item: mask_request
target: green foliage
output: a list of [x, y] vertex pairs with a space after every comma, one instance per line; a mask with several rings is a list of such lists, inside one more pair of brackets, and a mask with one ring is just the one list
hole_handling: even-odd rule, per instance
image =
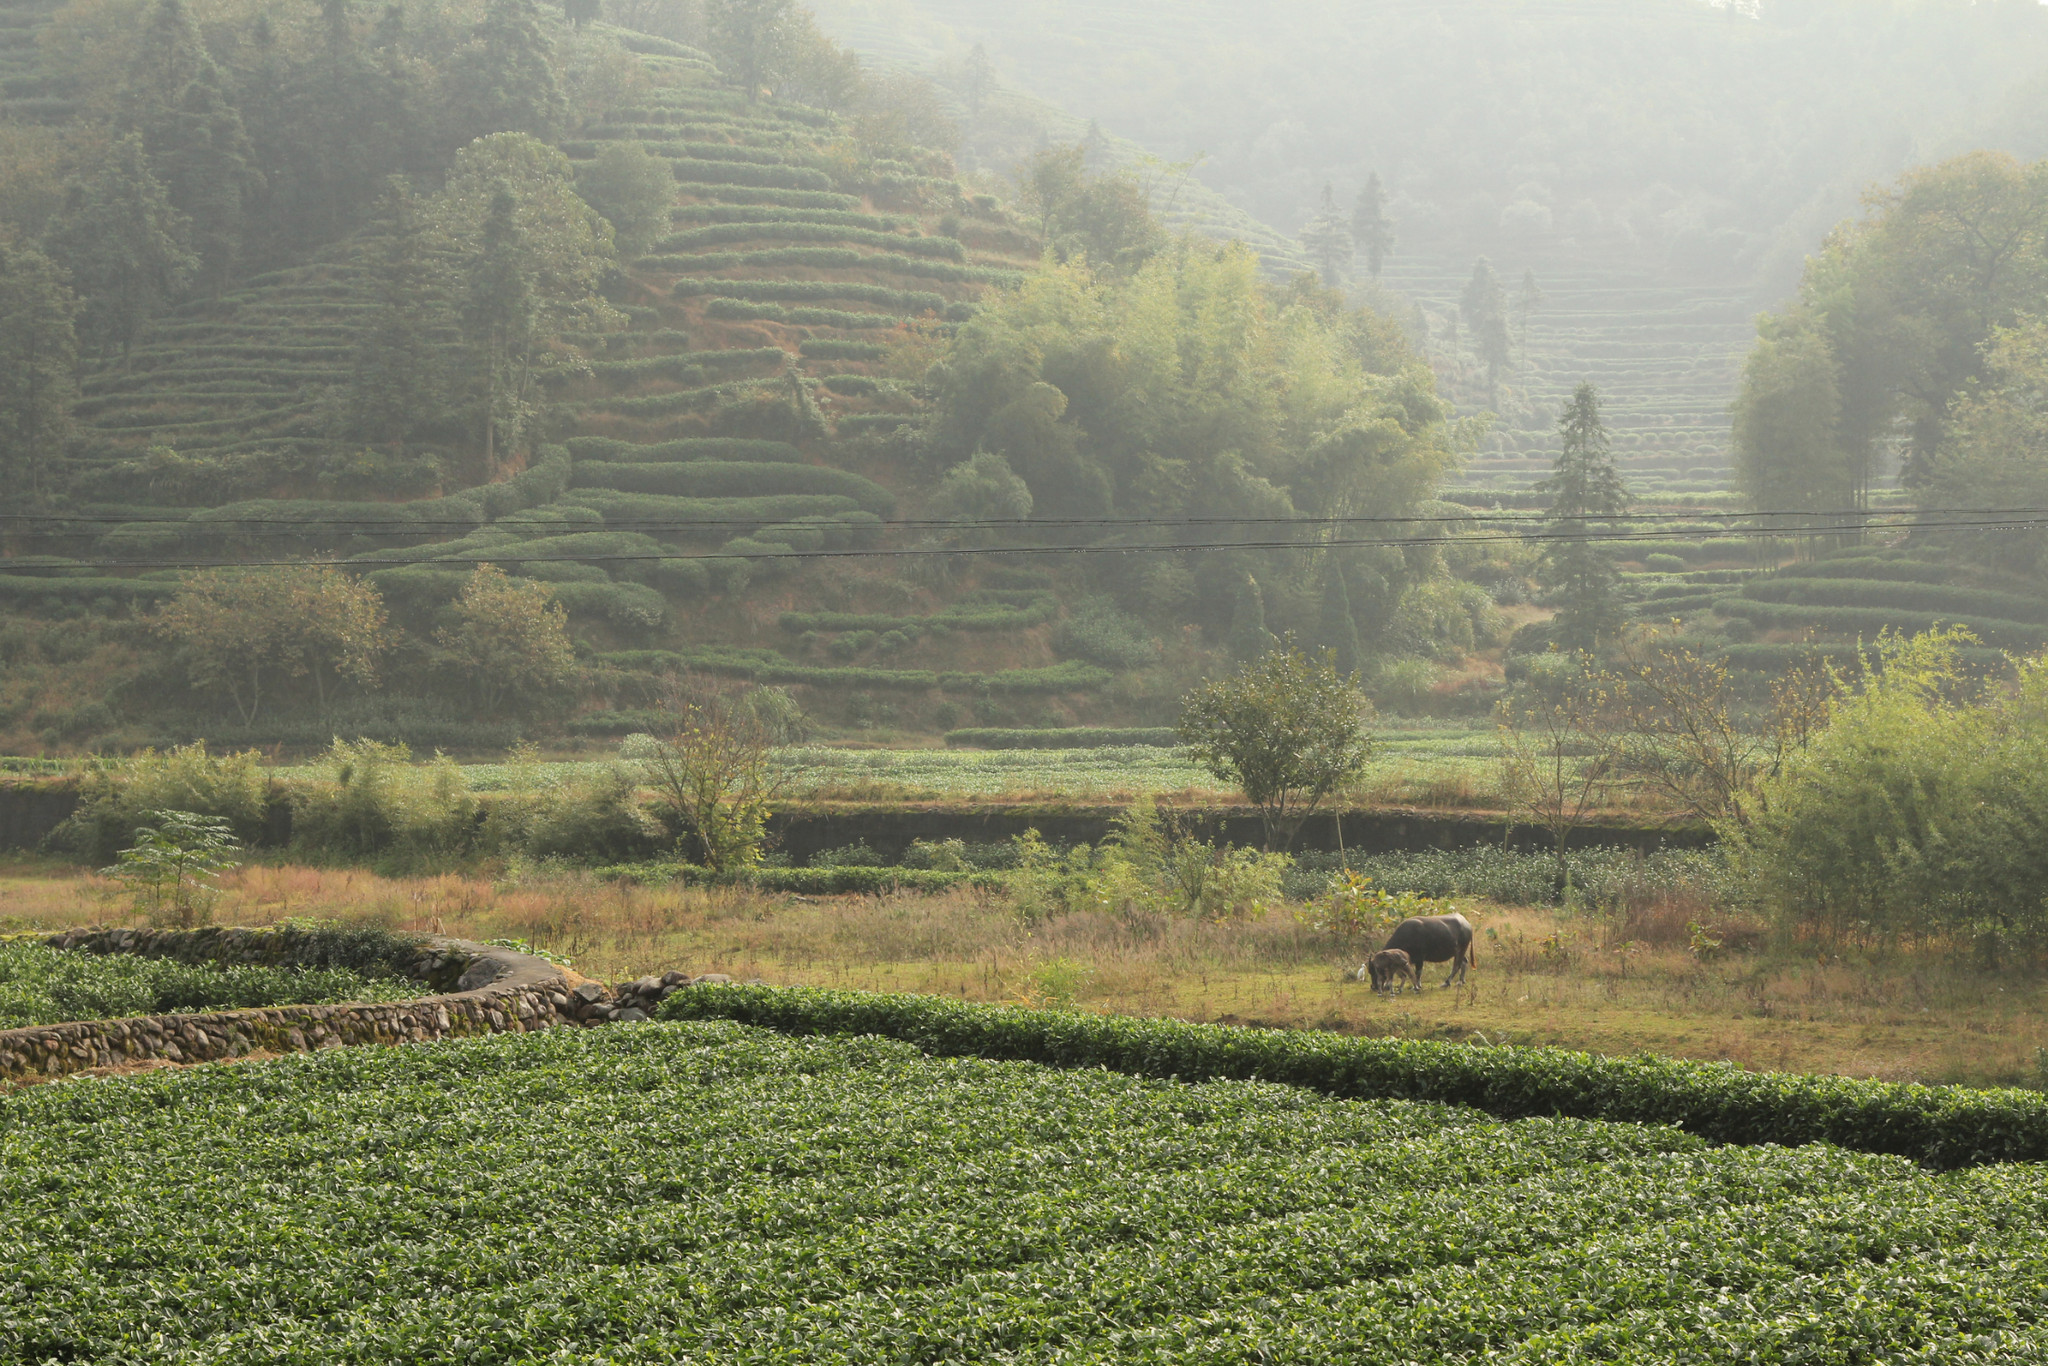
[[266, 827], [270, 793], [261, 755], [253, 751], [211, 755], [204, 740], [160, 752], [151, 748], [123, 760], [100, 761], [87, 768], [80, 784], [78, 809], [49, 837], [50, 846], [96, 863], [112, 861], [155, 812], [174, 811], [221, 819], [236, 839], [246, 844], [259, 842]]
[[[989, 1361], [1025, 1339], [1078, 1361], [1188, 1358], [1191, 1339], [1214, 1357], [1377, 1363], [1511, 1354], [1547, 1337], [1596, 1338], [1621, 1357], [1644, 1346], [1696, 1360], [1796, 1360], [1822, 1332], [1835, 1359], [1952, 1355], [1956, 1343], [1993, 1362], [2025, 1361], [2040, 1323], [2039, 1172], [2023, 1165], [1937, 1176], [1903, 1161], [1828, 1148], [1716, 1148], [1697, 1121], [1761, 1109], [1779, 1137], [1901, 1120], [1901, 1142], [2004, 1130], [1988, 1151], [2026, 1149], [2040, 1130], [2041, 1098], [2021, 1093], [1959, 1093], [1566, 1054], [1095, 1018], [1069, 1010], [978, 1009], [922, 998], [707, 987], [678, 993], [666, 1009], [712, 1018], [666, 1025], [557, 1031], [424, 1048], [340, 1049], [275, 1064], [169, 1071], [116, 1084], [33, 1087], [9, 1098], [4, 1140], [15, 1251], [4, 1274], [9, 1297], [37, 1294], [36, 1333], [93, 1360], [129, 1353], [143, 1366], [242, 1348], [235, 1313], [261, 1299], [274, 1355], [320, 1361], [428, 1358], [451, 1338], [446, 1299], [379, 1264], [398, 1239], [500, 1307], [487, 1350], [509, 1360], [600, 1354], [663, 1366], [759, 1352], [885, 1360], [914, 1332], [926, 1357]], [[579, 1225], [667, 1238], [669, 1260], [536, 1270], [526, 1250], [550, 1230]], [[536, 1097], [606, 1096], [607, 1123], [661, 1142], [596, 1142], [586, 1128], [532, 1125]], [[675, 1307], [683, 1283], [750, 1286], [745, 1303]], [[815, 1215], [735, 1236], [745, 1213], [796, 1203]], [[1426, 1099], [1436, 1092], [1531, 1118], [1510, 1128]], [[1637, 1104], [1636, 1125], [1556, 1117]], [[650, 1192], [690, 1192], [691, 1212], [651, 1213]], [[153, 1304], [148, 1349], [131, 1348], [135, 1302]], [[571, 1324], [547, 1309], [566, 1296], [604, 1312]], [[1771, 1313], [1724, 1311], [1722, 1289], [1770, 1305]], [[1370, 1192], [1399, 1192], [1410, 1217], [1396, 1220]], [[95, 1255], [113, 1227], [132, 1256]], [[1473, 1263], [1444, 1261], [1446, 1227]], [[433, 1219], [418, 1218], [422, 1190], [437, 1192]], [[777, 1160], [735, 1160], [773, 1142]], [[74, 1268], [46, 1284], [36, 1268]]]
[[757, 280], [710, 278], [685, 278], [676, 280], [672, 292], [679, 298], [714, 294], [727, 299], [771, 301], [850, 300], [913, 315], [925, 312], [944, 313], [948, 301], [940, 294], [924, 291], [911, 291], [858, 282], [795, 280]]
[[1161, 645], [1147, 630], [1143, 622], [1119, 610], [1112, 599], [1105, 596], [1089, 596], [1076, 602], [1054, 632], [1053, 645], [1060, 653], [1112, 669], [1140, 669], [1157, 662]]
[[1370, 705], [1358, 690], [1357, 675], [1339, 676], [1330, 655], [1314, 661], [1288, 644], [1243, 667], [1236, 675], [1208, 683], [1185, 698], [1178, 730], [1184, 747], [1217, 777], [1237, 784], [1249, 801], [1259, 807], [1269, 849], [1290, 847], [1301, 823], [1325, 798], [1361, 773], [1371, 753]]
[[683, 498], [771, 498], [790, 495], [832, 496], [849, 499], [862, 509], [886, 515], [894, 508], [893, 495], [870, 479], [852, 472], [815, 465], [759, 461], [733, 461], [700, 459], [671, 463], [616, 463], [584, 460], [577, 463], [574, 476], [579, 488], [610, 488], [625, 492]]
[[1719, 598], [1713, 606], [1722, 615], [1746, 620], [1766, 629], [1814, 628], [1839, 634], [1873, 636], [1887, 630], [1924, 632], [1958, 624], [1989, 645], [2026, 650], [2038, 647], [2048, 635], [2048, 628], [2032, 623], [1957, 612], [1932, 612], [1900, 608], [1842, 607], [1765, 603], [1746, 598]]
[[254, 964], [222, 966], [119, 954], [104, 955], [54, 949], [35, 943], [0, 943], [0, 1029], [170, 1013], [259, 1008], [282, 1005], [415, 999], [423, 990], [418, 984], [336, 967], [283, 967]]
[[602, 437], [573, 437], [565, 443], [572, 456], [581, 461], [685, 462], [698, 461], [739, 462], [744, 461], [801, 462], [802, 453], [786, 442], [740, 438], [685, 438], [643, 445]]
[[230, 855], [240, 848], [227, 819], [172, 810], [146, 812], [151, 824], [136, 827], [133, 844], [121, 851], [115, 864], [100, 871], [125, 886], [134, 898], [136, 909], [153, 923], [188, 928], [208, 922], [218, 890], [214, 882], [218, 875], [239, 865]]
[[320, 777], [294, 785], [291, 791], [293, 848], [300, 856], [315, 859], [388, 858], [396, 867], [444, 867], [473, 850], [479, 831], [479, 808], [459, 765], [439, 754], [429, 765], [413, 766], [407, 746], [362, 740], [352, 742], [336, 739], [320, 764]]
[[1947, 613], [1954, 617], [1992, 617], [2017, 622], [2048, 625], [2048, 597], [2030, 596], [1981, 587], [1881, 579], [1863, 580], [1845, 577], [1773, 576], [1750, 580], [1743, 586], [1742, 596], [1766, 602], [1821, 606], [1896, 608], [1921, 613]]
[[640, 143], [614, 140], [606, 143], [591, 162], [578, 167], [575, 178], [580, 195], [611, 224], [619, 255], [630, 258], [643, 252], [667, 226], [676, 191], [675, 177], [669, 163], [650, 154]]
[[1555, 539], [1544, 546], [1541, 579], [1559, 606], [1553, 627], [1557, 644], [1568, 649], [1588, 649], [1619, 626], [1621, 613], [1613, 551], [1584, 539], [1596, 533], [1596, 525], [1624, 512], [1630, 499], [1614, 462], [1598, 393], [1590, 383], [1584, 383], [1565, 406], [1558, 423], [1562, 446], [1550, 477], [1537, 487], [1552, 498], [1544, 531]]
[[1407, 918], [1455, 914], [1455, 904], [1412, 891], [1393, 892], [1373, 885], [1373, 878], [1345, 868], [1330, 878], [1323, 893], [1295, 913], [1297, 921], [1315, 932], [1338, 939], [1357, 949], [1377, 945], [1396, 926]]
[[1890, 635], [1879, 640], [1881, 667], [1866, 665], [1854, 694], [1836, 704], [1818, 735], [1761, 784], [1760, 814], [1733, 849], [1763, 902], [1787, 918], [1839, 933], [1981, 936], [1993, 955], [2003, 935], [2031, 944], [2048, 935], [2048, 760], [2048, 662], [2027, 660], [2011, 693], [1988, 695], [1964, 673], [1957, 652], [1971, 637], [1952, 629], [1909, 639]]

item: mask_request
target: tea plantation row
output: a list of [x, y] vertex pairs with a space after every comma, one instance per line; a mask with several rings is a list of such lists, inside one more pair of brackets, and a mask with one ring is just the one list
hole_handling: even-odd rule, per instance
[[844, 1362], [2039, 1361], [2048, 1349], [2048, 1175], [2018, 1166], [1933, 1175], [1905, 1160], [1825, 1149], [1721, 1148], [1668, 1128], [1550, 1119], [1506, 1123], [1436, 1104], [1346, 1101], [1261, 1082], [1194, 1084], [980, 1059], [940, 1059], [880, 1038], [795, 1038], [701, 1021], [318, 1055], [127, 1080], [49, 1085], [0, 1100], [0, 1359], [30, 1362]]

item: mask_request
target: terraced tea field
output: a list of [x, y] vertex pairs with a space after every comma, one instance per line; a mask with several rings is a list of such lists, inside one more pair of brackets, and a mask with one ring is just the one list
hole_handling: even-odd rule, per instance
[[0, 1355], [19, 1360], [278, 1363], [316, 1361], [1328, 1361], [2036, 1361], [2048, 1346], [2043, 1177], [2030, 1165], [1933, 1174], [1909, 1161], [1830, 1148], [1718, 1147], [1668, 1127], [1575, 1120], [1502, 1121], [1444, 1104], [1331, 1098], [1288, 1086], [1236, 1081], [1188, 1083], [927, 1054], [884, 1038], [789, 1037], [721, 1021], [630, 1026], [395, 1049], [360, 1049], [113, 1081], [53, 1084], [0, 1100]]

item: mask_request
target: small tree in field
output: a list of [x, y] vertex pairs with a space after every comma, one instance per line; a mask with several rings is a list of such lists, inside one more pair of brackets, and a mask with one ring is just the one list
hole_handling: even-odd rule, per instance
[[189, 928], [210, 920], [212, 901], [219, 894], [213, 879], [238, 865], [229, 855], [239, 848], [227, 819], [180, 811], [155, 811], [148, 814], [155, 824], [136, 828], [134, 845], [120, 852], [117, 863], [101, 872], [129, 886], [137, 905], [153, 923]]
[[1550, 833], [1559, 883], [1569, 883], [1568, 841], [1572, 833], [1607, 799], [1615, 783], [1614, 764], [1604, 743], [1611, 698], [1590, 657], [1550, 656], [1561, 667], [1499, 704], [1497, 711], [1504, 793], [1512, 813]]
[[1340, 676], [1329, 650], [1313, 659], [1294, 648], [1290, 640], [1228, 678], [1211, 681], [1185, 698], [1178, 728], [1182, 744], [1217, 777], [1235, 782], [1261, 813], [1267, 850], [1290, 848], [1301, 825], [1327, 795], [1359, 776], [1371, 756], [1370, 705], [1358, 687], [1358, 675]]
[[706, 867], [720, 874], [742, 872], [759, 864], [772, 803], [784, 780], [772, 762], [778, 727], [772, 709], [756, 705], [751, 695], [700, 681], [671, 677], [658, 709], [664, 721], [641, 760], [648, 784], [656, 790], [661, 817], [680, 850], [693, 842]]
[[567, 613], [544, 583], [512, 581], [497, 565], [480, 564], [472, 574], [454, 604], [455, 626], [440, 630], [436, 637], [447, 650], [452, 661], [472, 682], [481, 709], [491, 713], [506, 699], [545, 694], [573, 678], [577, 663], [567, 629]]

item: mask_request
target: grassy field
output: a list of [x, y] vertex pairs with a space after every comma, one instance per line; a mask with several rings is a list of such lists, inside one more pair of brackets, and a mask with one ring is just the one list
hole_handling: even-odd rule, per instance
[[1907, 1160], [1828, 1148], [1718, 1147], [1668, 1127], [1553, 1118], [1501, 1123], [1468, 1109], [1412, 1102], [1335, 1100], [1298, 1087], [1235, 1081], [1196, 1084], [973, 1058], [941, 1059], [881, 1038], [795, 1038], [721, 1021], [633, 1025], [405, 1049], [360, 1049], [98, 1083], [51, 1084], [0, 1102], [0, 1354], [23, 1361], [871, 1362], [1353, 1362], [1617, 1360], [1863, 1362], [1898, 1359], [2040, 1361], [2048, 1271], [2039, 1237], [2045, 1178], [2024, 1164], [1933, 1174]]
[[[963, 999], [1382, 1035], [1562, 1044], [1616, 1056], [1645, 1051], [1764, 1069], [1948, 1082], [2039, 1084], [2048, 1033], [2048, 983], [2022, 969], [1987, 975], [1942, 945], [1890, 950], [1783, 939], [1678, 894], [1607, 915], [1459, 900], [1478, 928], [1477, 963], [1466, 986], [1443, 991], [1438, 966], [1425, 993], [1380, 999], [1350, 977], [1366, 947], [1308, 930], [1286, 906], [1247, 923], [1207, 924], [1077, 913], [1039, 924], [1021, 922], [1000, 893], [811, 898], [727, 889], [644, 888], [564, 873], [389, 879], [361, 871], [255, 866], [229, 875], [218, 918], [249, 925], [302, 915], [479, 939], [518, 938], [572, 959], [579, 971], [614, 982], [670, 966], [785, 984], [933, 993]], [[57, 866], [16, 863], [0, 874], [1, 929], [122, 921], [126, 908], [106, 883]], [[1695, 922], [1723, 947], [1695, 954]]]

